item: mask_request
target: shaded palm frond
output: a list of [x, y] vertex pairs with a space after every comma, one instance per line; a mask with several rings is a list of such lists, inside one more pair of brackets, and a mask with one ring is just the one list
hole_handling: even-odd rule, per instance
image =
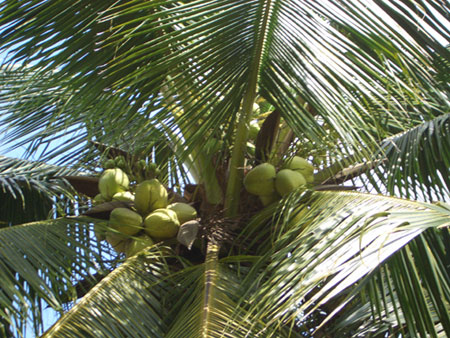
[[327, 302], [331, 302], [330, 311], [334, 314], [353, 298], [344, 299], [334, 298], [347, 294], [357, 282], [373, 272], [385, 261], [426, 229], [449, 226], [449, 209], [443, 206], [418, 203], [380, 196], [349, 193], [316, 192], [310, 196], [304, 195], [299, 204], [286, 204], [280, 221], [271, 228], [272, 236], [259, 243], [262, 257], [247, 278], [248, 289], [257, 291], [250, 297], [251, 307], [248, 316], [263, 320], [269, 323], [287, 323], [297, 320], [302, 324], [315, 310], [327, 308]]
[[441, 53], [437, 53], [435, 57], [434, 68], [437, 73], [435, 77], [439, 84], [442, 91], [443, 95], [449, 95], [450, 79], [450, 57], [447, 55], [450, 51], [450, 43], [446, 47], [445, 51]]
[[0, 311], [4, 319], [8, 321], [11, 326], [18, 330], [30, 319], [37, 333], [42, 327], [42, 307], [50, 306], [57, 312], [62, 312], [64, 304], [68, 304], [78, 298], [77, 291], [75, 285], [77, 281], [91, 276], [94, 272], [107, 273], [111, 269], [111, 265], [103, 255], [108, 255], [109, 251], [99, 245], [93, 237], [90, 224], [85, 221], [66, 218], [30, 223], [0, 229], [0, 282]]
[[57, 215], [56, 205], [61, 202], [63, 195], [66, 200], [74, 200], [74, 192], [72, 188], [61, 176], [68, 175], [82, 175], [82, 172], [65, 167], [60, 167], [39, 162], [28, 161], [0, 156], [0, 183], [2, 200], [2, 204], [0, 210], [1, 220], [5, 225], [12, 224], [18, 224], [50, 217], [50, 211], [55, 208], [54, 214]]
[[[38, 154], [43, 161], [73, 162], [83, 160], [86, 166], [92, 168], [98, 167], [98, 152], [93, 152], [92, 144], [88, 140], [100, 142], [113, 146], [119, 146], [128, 151], [132, 143], [132, 136], [124, 132], [119, 135], [114, 125], [126, 125], [132, 123], [122, 116], [115, 121], [109, 119], [111, 111], [122, 112], [129, 102], [122, 102], [119, 96], [108, 100], [110, 106], [101, 109], [99, 100], [106, 99], [101, 93], [98, 100], [87, 105], [83, 105], [83, 101], [76, 97], [79, 90], [70, 88], [70, 81], [62, 80], [55, 84], [54, 73], [43, 73], [31, 67], [17, 67], [10, 69], [5, 67], [1, 69], [0, 75], [4, 86], [0, 94], [0, 100], [3, 108], [1, 113], [4, 126], [1, 130], [5, 135], [2, 141], [14, 148], [26, 147], [26, 154]], [[135, 123], [142, 125], [142, 121], [136, 120]], [[59, 145], [54, 147], [55, 143]]]
[[390, 194], [403, 197], [433, 201], [438, 199], [445, 200], [450, 196], [450, 115], [448, 113], [424, 123], [406, 132], [385, 140], [382, 145], [382, 155], [388, 159], [376, 173], [381, 177], [377, 181], [377, 185], [384, 185]]
[[[89, 109], [82, 108], [80, 103], [72, 100], [73, 92], [68, 90], [66, 81], [50, 84], [54, 76], [53, 72], [47, 73], [40, 73], [30, 67], [25, 66], [12, 68], [4, 67], [0, 68], [0, 78], [3, 84], [0, 94], [0, 100], [2, 104], [1, 117], [3, 125], [1, 131], [3, 135], [2, 141], [12, 149], [23, 147], [26, 149], [26, 155], [34, 154], [44, 161], [51, 159], [55, 164], [57, 156], [63, 154], [63, 160], [80, 152], [80, 148], [86, 143], [87, 134], [84, 125]], [[55, 142], [59, 144], [59, 150], [52, 147]]]

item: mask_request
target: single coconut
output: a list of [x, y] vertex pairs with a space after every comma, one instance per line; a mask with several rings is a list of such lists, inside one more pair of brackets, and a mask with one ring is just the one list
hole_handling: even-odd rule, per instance
[[127, 162], [124, 156], [123, 155], [119, 155], [114, 158], [115, 166], [118, 168], [124, 169], [127, 168]]
[[137, 213], [127, 208], [116, 208], [110, 213], [109, 226], [112, 228], [123, 234], [128, 235], [132, 235], [136, 234], [143, 229], [142, 225], [143, 221], [142, 217]]
[[197, 213], [196, 209], [189, 205], [189, 204], [178, 202], [171, 204], [167, 206], [167, 209], [175, 211], [177, 217], [180, 224], [193, 220], [197, 217]]
[[99, 179], [98, 186], [100, 193], [106, 201], [110, 201], [114, 194], [125, 191], [129, 188], [129, 179], [127, 175], [119, 168], [113, 169], [108, 169], [103, 172]]
[[154, 210], [164, 208], [168, 205], [168, 195], [167, 191], [163, 185], [156, 179], [153, 179], [144, 181], [137, 185], [135, 192], [135, 205], [139, 213], [143, 215], [147, 215]]
[[255, 167], [247, 173], [243, 181], [245, 188], [249, 193], [260, 196], [263, 195], [271, 195], [275, 190], [274, 179], [275, 181], [276, 171], [274, 166], [268, 163], [264, 163]]
[[135, 239], [132, 239], [126, 250], [126, 257], [130, 257], [133, 256], [142, 250], [154, 244], [153, 240], [148, 236], [147, 235], [143, 235]]
[[172, 210], [163, 208], [164, 209], [158, 209], [154, 211], [147, 216], [144, 221], [144, 228], [147, 234], [156, 239], [167, 239], [172, 238], [176, 236], [180, 225], [176, 212]]
[[118, 201], [129, 202], [134, 202], [135, 197], [134, 194], [129, 191], [122, 191], [124, 192], [119, 192], [113, 195], [112, 200]]
[[280, 196], [276, 191], [269, 195], [260, 195], [259, 197], [263, 205], [263, 206], [267, 206], [277, 201], [282, 197]]
[[106, 160], [103, 164], [103, 168], [106, 169], [112, 169], [116, 167], [114, 159], [110, 159]]
[[275, 186], [277, 191], [281, 196], [285, 196], [301, 186], [303, 186], [306, 184], [306, 180], [302, 174], [296, 171], [288, 169], [282, 169], [277, 173], [275, 181]]
[[92, 200], [92, 201], [94, 204], [98, 204], [106, 202], [105, 198], [100, 194], [97, 194]]
[[260, 127], [257, 120], [252, 120], [249, 125], [249, 133], [248, 138], [251, 140], [256, 140], [258, 134], [260, 130]]
[[303, 158], [298, 156], [295, 156], [287, 160], [283, 167], [285, 169], [290, 169], [298, 172], [302, 174], [308, 183], [313, 183], [314, 181], [314, 166], [307, 161], [307, 160]]

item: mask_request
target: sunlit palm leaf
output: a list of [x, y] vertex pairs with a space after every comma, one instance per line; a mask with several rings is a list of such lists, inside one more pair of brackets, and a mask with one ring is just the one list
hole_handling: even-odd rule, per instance
[[[275, 321], [288, 322], [297, 318], [306, 319], [308, 314], [344, 292], [373, 271], [388, 258], [427, 228], [450, 225], [450, 217], [449, 210], [443, 207], [410, 202], [378, 196], [352, 193], [314, 193], [309, 200], [305, 195], [294, 211], [301, 216], [295, 222], [279, 223], [279, 229], [275, 228], [272, 249], [264, 255], [260, 263], [260, 267], [268, 265], [260, 275], [257, 269], [248, 278], [248, 283], [259, 286], [251, 301], [253, 305], [250, 313], [258, 318], [268, 318], [269, 322]], [[261, 246], [264, 251], [268, 246], [263, 242]], [[336, 303], [334, 309], [340, 309]]]
[[[44, 336], [54, 336], [67, 335], [73, 337], [142, 337], [150, 335], [154, 337], [218, 337], [222, 328], [217, 322], [228, 322], [229, 317], [219, 315], [234, 310], [229, 304], [230, 300], [223, 297], [227, 293], [231, 293], [233, 289], [225, 290], [220, 294], [219, 283], [216, 283], [216, 277], [225, 278], [215, 270], [218, 265], [217, 258], [209, 261], [204, 265], [193, 266], [185, 265], [183, 270], [177, 272], [167, 267], [166, 260], [177, 259], [166, 252], [160, 252], [157, 247], [153, 247], [128, 260], [101, 282], [58, 322]], [[233, 288], [232, 284], [225, 283], [224, 285]]]
[[144, 337], [148, 336], [157, 337], [164, 337], [164, 333], [170, 320], [167, 316], [171, 300], [165, 298], [166, 293], [170, 293], [170, 289], [178, 287], [168, 277], [171, 272], [167, 267], [162, 254], [155, 248], [135, 256], [128, 260], [104, 279], [94, 288], [76, 305], [47, 331], [44, 337], [58, 337], [62, 336], [79, 337]]
[[366, 277], [366, 283], [361, 283], [363, 289], [346, 312], [333, 324], [327, 323], [324, 329], [332, 333], [334, 325], [336, 334], [352, 334], [356, 336], [369, 332], [381, 334], [385, 332], [399, 332], [414, 331], [424, 336], [428, 333], [432, 335], [445, 336], [445, 332], [450, 332], [449, 310], [450, 306], [450, 278], [446, 267], [448, 259], [446, 255], [445, 242], [448, 238], [448, 229], [436, 230], [430, 229], [411, 242], [400, 254], [391, 258], [372, 276]]
[[[47, 85], [52, 87], [70, 79], [70, 89], [66, 91], [83, 112], [95, 104], [96, 112], [89, 116], [93, 122], [112, 123], [120, 117], [129, 123], [143, 114], [149, 116], [151, 112], [161, 123], [171, 117], [170, 109], [163, 108], [167, 102], [158, 95], [162, 81], [166, 81], [169, 94], [183, 107], [185, 116], [177, 123], [191, 129], [199, 121], [201, 127], [190, 135], [187, 144], [201, 144], [207, 130], [216, 130], [219, 125], [234, 127], [238, 111], [253, 70], [259, 71], [261, 92], [278, 106], [296, 133], [320, 144], [327, 134], [322, 125], [312, 118], [297, 101], [297, 96], [314, 106], [323, 120], [337, 132], [338, 144], [360, 151], [359, 143], [372, 144], [376, 136], [366, 128], [358, 128], [363, 123], [375, 124], [368, 105], [384, 106], [385, 115], [399, 121], [424, 113], [423, 109], [406, 112], [405, 105], [421, 102], [430, 105], [414, 93], [427, 94], [420, 88], [432, 88], [433, 80], [424, 70], [430, 66], [430, 55], [401, 28], [402, 21], [383, 16], [377, 5], [351, 1], [335, 1], [319, 2], [305, 1], [272, 1], [265, 4], [255, 1], [243, 1], [231, 3], [200, 1], [183, 4], [173, 1], [161, 3], [148, 2], [87, 4], [73, 4], [61, 12], [57, 1], [28, 4], [19, 8], [12, 4], [5, 4], [2, 22], [6, 27], [1, 42], [4, 48], [18, 47], [9, 55], [29, 61], [46, 60], [39, 64], [57, 70]], [[120, 109], [110, 114], [113, 92], [121, 95]], [[358, 38], [355, 42], [329, 23], [336, 22]], [[145, 143], [145, 132], [142, 124], [131, 132]], [[405, 73], [419, 81], [418, 88], [401, 80]], [[268, 11], [270, 15], [266, 31], [261, 31], [262, 16]], [[397, 93], [402, 95], [403, 102], [391, 102], [388, 97]], [[42, 26], [51, 27], [42, 35], [34, 34]], [[403, 12], [404, 18], [415, 17], [414, 10]], [[380, 57], [363, 52], [369, 48], [378, 52]], [[435, 7], [445, 15], [447, 10], [436, 3]], [[73, 127], [74, 121], [67, 120], [65, 125]], [[12, 18], [21, 18], [16, 22], [11, 22]], [[384, 70], [389, 62], [391, 70]], [[437, 32], [444, 34], [442, 26]], [[262, 42], [263, 49], [256, 48]]]
[[[246, 261], [246, 257], [236, 257], [219, 262], [214, 254], [207, 259], [205, 264], [191, 266], [178, 262], [183, 269], [178, 271], [168, 268], [166, 260], [178, 260], [163, 248], [161, 252], [154, 246], [129, 259], [96, 286], [76, 305], [55, 324], [44, 336], [99, 337], [144, 337], [150, 335], [154, 337], [244, 337], [250, 331], [254, 337], [265, 328], [267, 332], [277, 332], [277, 337], [289, 337], [289, 330], [282, 328], [267, 328], [261, 323], [257, 324], [239, 320], [232, 315], [238, 312], [237, 297], [240, 293], [240, 282], [248, 269], [244, 268], [238, 269], [237, 263]], [[297, 337], [294, 333], [290, 337]]]

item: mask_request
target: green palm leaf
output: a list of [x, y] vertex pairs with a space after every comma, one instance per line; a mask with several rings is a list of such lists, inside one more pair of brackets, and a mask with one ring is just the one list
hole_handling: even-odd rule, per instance
[[81, 337], [142, 337], [150, 335], [154, 337], [163, 337], [168, 320], [166, 316], [168, 311], [164, 293], [177, 286], [167, 277], [170, 273], [161, 253], [156, 249], [138, 255], [128, 260], [104, 279], [94, 288], [76, 305], [50, 329], [45, 333], [44, 337], [60, 336]]
[[[383, 166], [384, 178], [378, 182], [385, 184], [389, 193], [410, 198], [420, 199], [426, 197], [427, 200], [446, 199], [450, 194], [450, 183], [449, 179], [450, 175], [450, 159], [448, 155], [450, 152], [450, 132], [449, 128], [450, 114], [445, 114], [420, 125], [406, 132], [388, 139], [383, 142], [384, 154], [389, 161]], [[420, 192], [426, 196], [419, 196]]]
[[[167, 260], [178, 259], [163, 248], [152, 247], [129, 259], [102, 281], [45, 333], [44, 337], [65, 335], [73, 337], [124, 337], [133, 336], [138, 337], [151, 335], [157, 337], [245, 337], [252, 324], [247, 321], [230, 321], [238, 306], [236, 296], [240, 294], [239, 288], [245, 269], [238, 271], [233, 263], [245, 261], [245, 258], [236, 257], [220, 262], [214, 249], [204, 264], [193, 266], [187, 265], [180, 259], [179, 264], [185, 268], [179, 271], [175, 271], [167, 266]], [[250, 333], [255, 336], [265, 328], [262, 322]], [[283, 337], [289, 337], [289, 330], [272, 329]]]
[[73, 199], [74, 192], [71, 186], [61, 177], [67, 175], [80, 175], [80, 172], [73, 169], [37, 162], [22, 160], [0, 156], [0, 181], [2, 201], [0, 212], [2, 222], [9, 224], [19, 224], [34, 220], [45, 219], [49, 217], [53, 208], [56, 216], [57, 201], [63, 196], [68, 200]]
[[[351, 287], [361, 279], [375, 271], [379, 265], [426, 229], [450, 225], [448, 208], [382, 197], [352, 193], [314, 193], [310, 200], [305, 197], [300, 205], [296, 205], [294, 214], [289, 216], [293, 206], [289, 204], [284, 212], [285, 218], [272, 232], [274, 236], [258, 243], [257, 253], [261, 249], [262, 257], [253, 272], [249, 274], [247, 284], [250, 290], [257, 290], [251, 297], [251, 306], [250, 315], [269, 323], [276, 322], [286, 323], [295, 319], [306, 319], [308, 315]], [[294, 222], [287, 221], [296, 214], [302, 216]], [[254, 227], [249, 233], [261, 231]], [[353, 298], [349, 297], [341, 306]], [[265, 267], [262, 273], [258, 269]], [[338, 303], [334, 308], [339, 309]]]
[[[374, 123], [366, 104], [390, 106], [383, 111], [392, 118], [406, 120], [419, 111], [405, 112], [404, 105], [410, 103], [413, 108], [417, 100], [430, 106], [414, 93], [423, 89], [409, 87], [400, 78], [400, 72], [385, 73], [387, 61], [421, 81], [422, 88], [431, 88], [434, 80], [423, 71], [429, 66], [427, 51], [412, 40], [407, 40], [401, 26], [391, 27], [377, 15], [377, 6], [365, 7], [362, 3], [329, 1], [325, 4], [306, 1], [268, 2], [246, 1], [230, 4], [211, 2], [200, 6], [169, 1], [164, 3], [109, 4], [83, 6], [76, 4], [55, 16], [59, 5], [55, 2], [47, 2], [43, 11], [42, 4], [22, 6], [5, 5], [2, 23], [8, 26], [1, 41], [5, 49], [21, 44], [9, 54], [17, 60], [23, 57], [26, 62], [42, 60], [44, 75], [50, 67], [58, 70], [47, 84], [50, 89], [70, 81], [69, 88], [64, 90], [79, 107], [79, 111], [96, 108], [90, 119], [103, 125], [105, 120], [114, 121], [121, 117], [128, 121], [152, 114], [159, 121], [166, 121], [171, 115], [167, 95], [182, 107], [185, 115], [179, 124], [189, 121], [188, 129], [200, 122], [202, 127], [190, 134], [187, 144], [200, 144], [206, 130], [216, 130], [218, 125], [228, 126], [226, 134], [231, 135], [241, 103], [251, 79], [257, 74], [261, 93], [280, 108], [283, 115], [297, 134], [319, 143], [329, 133], [297, 102], [298, 97], [314, 106], [322, 119], [336, 131], [341, 143], [359, 152], [361, 141], [370, 146], [376, 136], [357, 127], [361, 122]], [[358, 36], [356, 43], [329, 23], [336, 22]], [[141, 126], [131, 132], [145, 142], [149, 131]], [[389, 95], [398, 93], [405, 99], [401, 105], [389, 101]], [[411, 57], [399, 60], [400, 50], [392, 41], [400, 44]], [[42, 37], [33, 33], [44, 25], [52, 27]], [[383, 56], [377, 58], [365, 53], [361, 47], [378, 51]], [[164, 100], [158, 93], [163, 80], [168, 89]], [[374, 80], [392, 93], [374, 91]], [[108, 116], [114, 103], [122, 108]], [[69, 127], [81, 122], [68, 120], [64, 124]], [[111, 101], [110, 91], [121, 93]], [[19, 21], [8, 24], [13, 17], [21, 17]], [[298, 14], [302, 19], [297, 22], [291, 18]], [[94, 79], [101, 72], [102, 82]], [[264, 25], [264, 13], [268, 14], [268, 21]], [[406, 11], [405, 16], [413, 16], [413, 12]], [[76, 16], [71, 16], [71, 10], [78, 12]], [[373, 36], [379, 37], [374, 45]], [[445, 14], [445, 8], [438, 9]]]
[[[262, 255], [251, 258], [247, 256], [228, 257], [222, 261], [217, 259], [217, 251], [211, 250], [204, 264], [194, 266], [182, 265], [179, 272], [168, 270], [156, 251], [150, 250], [129, 260], [95, 288], [48, 332], [49, 335], [65, 334], [73, 336], [100, 335], [115, 337], [134, 335], [139, 336], [151, 331], [157, 336], [170, 336], [179, 337], [200, 336], [215, 337], [228, 336], [232, 337], [262, 334], [266, 336], [283, 336], [288, 333], [280, 324], [298, 320], [299, 325], [291, 328], [294, 335], [306, 329], [302, 326], [318, 307], [331, 315], [358, 295], [360, 288], [357, 284], [359, 280], [376, 281], [372, 276], [380, 264], [428, 227], [448, 226], [449, 214], [446, 208], [369, 195], [341, 193], [315, 193], [310, 198], [304, 195], [300, 205], [296, 204], [295, 211], [301, 214], [302, 218], [293, 223], [281, 222], [277, 231], [272, 232], [273, 248], [265, 255], [266, 245], [258, 243]], [[131, 315], [126, 313], [136, 306], [140, 307], [139, 314], [131, 320], [123, 321]], [[397, 265], [390, 269], [390, 276], [400, 276], [402, 272]], [[402, 315], [391, 324], [393, 328], [402, 327]], [[136, 303], [135, 293], [137, 287], [139, 296], [148, 300]], [[251, 270], [244, 266], [253, 261]], [[289, 204], [282, 215], [289, 214]], [[154, 323], [149, 327], [141, 323]], [[354, 209], [353, 203], [358, 203], [358, 208]], [[377, 320], [372, 327], [379, 325]]]
[[33, 322], [37, 333], [42, 325], [42, 306], [49, 306], [62, 314], [64, 305], [78, 298], [75, 287], [76, 281], [88, 277], [95, 271], [106, 274], [112, 266], [101, 255], [108, 254], [108, 250], [97, 245], [92, 236], [89, 225], [74, 219], [67, 218], [23, 224], [0, 229], [0, 281], [0, 311], [4, 319], [17, 328], [21, 327], [30, 318]]
[[[42, 159], [63, 164], [74, 163], [95, 173], [104, 159], [117, 150], [131, 162], [141, 159], [159, 164], [161, 181], [175, 191], [184, 193], [197, 208], [203, 225], [192, 253], [174, 243], [176, 255], [157, 245], [129, 259], [94, 287], [46, 333], [55, 336], [170, 336], [175, 337], [306, 336], [316, 334], [396, 334], [417, 336], [449, 334], [447, 257], [448, 246], [435, 228], [449, 226], [449, 208], [443, 204], [425, 204], [401, 199], [357, 193], [323, 192], [324, 185], [286, 198], [261, 210], [261, 204], [242, 190], [242, 174], [257, 161], [246, 148], [250, 120], [263, 120], [276, 110], [280, 124], [266, 124], [264, 132], [278, 142], [267, 156], [279, 168], [284, 158], [295, 154], [315, 159], [318, 168], [317, 181], [346, 181], [338, 171], [367, 165], [350, 177], [366, 175], [365, 189], [373, 188], [403, 197], [448, 199], [448, 86], [445, 81], [448, 70], [449, 8], [439, 0], [362, 1], [348, 0], [127, 1], [88, 1], [78, 2], [6, 0], [0, 4], [0, 52], [8, 53], [0, 69], [0, 103], [5, 143], [17, 147], [27, 146], [27, 155], [37, 154]], [[42, 303], [61, 311], [66, 303], [77, 298], [74, 282], [116, 267], [122, 260], [92, 238], [91, 226], [100, 220], [68, 218], [0, 229], [0, 281], [0, 310], [8, 325], [18, 328], [30, 316], [39, 332]], [[54, 180], [57, 168], [7, 160], [2, 167], [21, 173], [20, 179], [4, 178], [1, 184], [9, 199], [19, 196], [30, 205], [27, 187], [51, 197], [69, 192], [61, 182]], [[29, 210], [49, 209], [45, 202]], [[39, 245], [26, 243], [25, 238], [37, 239]], [[252, 110], [256, 100], [260, 110]]]
[[[367, 279], [367, 283], [361, 283], [362, 289], [359, 301], [354, 303], [336, 324], [336, 333], [347, 334], [352, 330], [354, 336], [361, 334], [367, 334], [367, 329], [371, 330], [373, 334], [381, 334], [387, 330], [405, 333], [407, 326], [425, 336], [427, 331], [433, 335], [441, 336], [449, 331], [449, 325], [448, 308], [450, 303], [449, 278], [446, 263], [445, 241], [448, 237], [448, 229], [438, 231], [430, 229], [413, 241], [398, 255], [390, 259], [376, 272], [374, 276]], [[374, 326], [374, 321], [379, 324]]]

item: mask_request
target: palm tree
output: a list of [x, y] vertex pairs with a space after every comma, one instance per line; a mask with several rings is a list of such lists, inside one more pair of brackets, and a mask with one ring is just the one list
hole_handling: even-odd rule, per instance
[[[0, 229], [0, 331], [4, 336], [24, 334], [24, 323], [33, 322], [35, 335], [42, 333], [43, 307], [52, 307], [61, 317], [43, 336], [68, 337], [319, 337], [398, 336], [443, 337], [450, 334], [450, 296], [449, 197], [450, 138], [448, 41], [450, 8], [444, 1], [395, 0], [377, 1], [344, 0], [126, 1], [32, 1], [4, 0], [0, 5], [0, 47], [5, 56], [2, 64], [0, 97], [5, 142], [41, 157], [38, 163], [4, 158], [0, 161], [2, 190], [12, 206], [30, 218], [4, 216], [5, 226]], [[94, 227], [104, 226], [109, 213], [117, 204], [107, 203], [92, 207], [98, 175], [105, 160], [120, 155], [130, 170], [141, 160], [158, 164], [157, 178], [167, 186], [172, 196], [196, 206], [201, 226], [190, 249], [173, 239], [154, 244], [131, 258], [115, 252], [107, 242], [95, 240]], [[252, 168], [267, 161], [279, 169], [294, 155], [306, 158], [315, 164], [314, 182], [266, 205], [243, 188], [243, 176]], [[47, 218], [33, 212], [46, 205], [57, 210]], [[261, 127], [255, 140], [249, 133], [251, 121], [257, 121]], [[48, 197], [39, 201], [34, 193]], [[77, 194], [67, 186], [70, 181]]]

